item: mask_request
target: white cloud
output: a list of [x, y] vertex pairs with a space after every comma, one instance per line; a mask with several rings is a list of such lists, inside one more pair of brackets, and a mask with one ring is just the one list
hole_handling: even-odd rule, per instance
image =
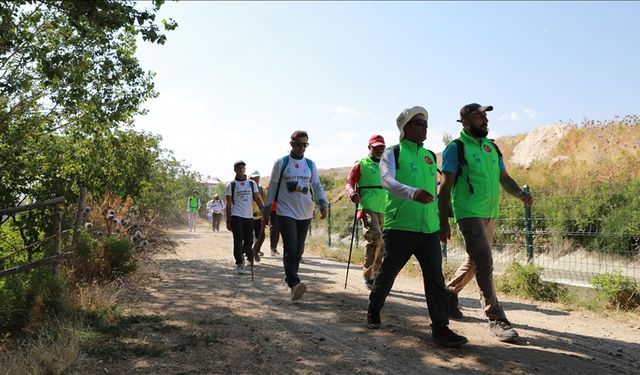
[[536, 117], [536, 112], [530, 108], [522, 107], [521, 108], [522, 113], [523, 113], [528, 116], [529, 119], [535, 119]]
[[513, 111], [515, 112], [511, 112], [510, 116], [510, 120], [515, 121], [519, 121], [521, 120], [520, 116], [517, 112]]

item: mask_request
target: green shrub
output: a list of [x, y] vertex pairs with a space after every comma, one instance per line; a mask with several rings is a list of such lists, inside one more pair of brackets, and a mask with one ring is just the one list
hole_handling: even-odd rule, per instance
[[86, 230], [82, 229], [78, 233], [76, 248], [76, 254], [81, 257], [85, 259], [89, 258], [93, 252], [96, 246], [97, 242], [90, 235]]
[[522, 265], [516, 261], [513, 261], [499, 278], [496, 284], [498, 290], [505, 293], [538, 300], [555, 302], [562, 298], [567, 292], [566, 289], [560, 286], [556, 283], [546, 282], [541, 279], [542, 268], [532, 264]]
[[125, 275], [132, 272], [136, 269], [136, 263], [132, 256], [133, 244], [128, 238], [119, 239], [115, 237], [109, 237], [105, 242], [109, 264], [112, 271], [115, 275]]
[[599, 293], [600, 297], [607, 301], [609, 306], [621, 310], [628, 310], [640, 307], [640, 287], [635, 280], [620, 273], [607, 273], [593, 277], [591, 283]]

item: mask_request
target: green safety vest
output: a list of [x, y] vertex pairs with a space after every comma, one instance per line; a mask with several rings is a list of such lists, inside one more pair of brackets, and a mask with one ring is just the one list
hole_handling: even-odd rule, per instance
[[193, 197], [193, 196], [189, 198], [191, 211], [194, 212], [198, 210], [198, 197]]
[[385, 212], [384, 229], [402, 230], [423, 233], [434, 233], [440, 230], [436, 197], [437, 171], [437, 166], [432, 153], [422, 146], [407, 140], [401, 140], [399, 147], [398, 163], [399, 167], [396, 171], [396, 180], [405, 185], [423, 189], [434, 196], [434, 201], [428, 204], [424, 204], [411, 200], [401, 199], [387, 191], [387, 200]]
[[374, 161], [369, 157], [359, 160], [360, 168], [360, 177], [358, 182], [359, 188], [359, 193], [361, 197], [361, 207], [366, 210], [372, 211], [378, 213], [384, 213], [386, 201], [386, 193], [381, 184], [381, 178], [379, 164]]
[[[499, 217], [500, 185], [500, 177], [499, 156], [497, 150], [491, 141], [485, 137], [480, 142], [462, 130], [459, 139], [464, 143], [464, 152], [467, 163], [462, 169], [462, 173], [458, 178], [452, 190], [452, 204], [455, 221], [465, 218], [495, 218]], [[467, 180], [467, 176], [473, 187], [472, 194]]]

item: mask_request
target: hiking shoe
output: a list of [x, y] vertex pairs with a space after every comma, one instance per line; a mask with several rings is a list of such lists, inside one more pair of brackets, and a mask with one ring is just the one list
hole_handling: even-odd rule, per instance
[[498, 319], [496, 320], [489, 320], [489, 328], [492, 333], [497, 337], [499, 341], [503, 342], [507, 342], [511, 341], [515, 339], [519, 336], [516, 330], [512, 326], [510, 322], [506, 319]]
[[448, 291], [446, 293], [447, 302], [449, 317], [451, 319], [462, 319], [464, 316], [462, 312], [460, 310], [458, 304], [458, 295], [452, 292]]
[[276, 250], [278, 249], [271, 249], [271, 256], [278, 256], [281, 254]]
[[264, 253], [261, 251], [260, 251], [257, 253], [261, 256], [264, 256]]
[[295, 301], [299, 299], [303, 296], [307, 289], [306, 285], [304, 283], [300, 282], [300, 283], [291, 288], [291, 300]]
[[373, 279], [369, 280], [365, 279], [364, 281], [365, 285], [368, 290], [372, 290], [373, 283], [374, 281]]
[[467, 338], [463, 336], [457, 334], [451, 330], [448, 326], [436, 327], [432, 326], [432, 337], [435, 343], [441, 346], [452, 348], [460, 347], [468, 342]]
[[240, 275], [244, 274], [244, 266], [242, 264], [238, 264], [236, 267], [236, 271], [238, 275]]
[[367, 315], [367, 327], [370, 329], [378, 330], [381, 326], [381, 321], [380, 310], [372, 309], [369, 304]]
[[255, 262], [260, 262], [261, 260], [261, 256], [260, 252], [256, 252], [254, 255], [254, 258]]
[[300, 264], [304, 263], [304, 261], [302, 257], [300, 257], [299, 262]]

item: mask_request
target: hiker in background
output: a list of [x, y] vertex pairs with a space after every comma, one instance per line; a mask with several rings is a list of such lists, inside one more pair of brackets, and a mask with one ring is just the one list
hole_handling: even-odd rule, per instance
[[276, 215], [277, 207], [277, 202], [274, 201], [270, 209], [269, 231], [270, 241], [271, 256], [278, 256], [281, 254], [277, 250], [277, 246], [279, 241], [280, 233], [277, 223], [277, 213]]
[[442, 171], [443, 175], [439, 195], [439, 211], [441, 226], [441, 240], [446, 243], [450, 239], [451, 231], [448, 220], [449, 206], [451, 200], [454, 218], [463, 236], [467, 254], [466, 260], [458, 269], [447, 285], [449, 312], [451, 318], [463, 318], [462, 313], [459, 309], [457, 295], [471, 279], [475, 276], [480, 292], [480, 302], [489, 321], [490, 331], [501, 341], [511, 341], [517, 338], [518, 334], [507, 319], [505, 314], [497, 299], [493, 278], [493, 263], [491, 249], [496, 218], [499, 216], [500, 186], [508, 193], [519, 198], [529, 207], [532, 203], [532, 197], [523, 191], [507, 172], [499, 148], [488, 137], [488, 120], [486, 112], [494, 110], [492, 106], [482, 106], [476, 103], [471, 103], [461, 108], [459, 121], [463, 127], [459, 138], [448, 144], [443, 153]]
[[358, 161], [351, 170], [346, 183], [346, 193], [353, 203], [362, 205], [357, 214], [358, 218], [362, 220], [364, 228], [364, 237], [366, 241], [363, 269], [363, 276], [366, 287], [370, 290], [373, 284], [373, 280], [382, 261], [383, 254], [382, 231], [386, 198], [386, 193], [381, 184], [379, 163], [385, 148], [384, 138], [380, 135], [372, 135], [369, 140], [368, 145], [369, 152], [368, 156]]
[[424, 107], [416, 106], [402, 110], [396, 121], [400, 136], [400, 143], [385, 150], [380, 163], [381, 177], [382, 184], [387, 191], [383, 234], [384, 244], [384, 257], [380, 268], [375, 278], [369, 298], [367, 317], [367, 326], [372, 329], [379, 329], [381, 325], [381, 310], [398, 274], [413, 254], [418, 261], [422, 272], [426, 301], [431, 320], [432, 336], [437, 344], [449, 347], [457, 347], [466, 343], [468, 339], [453, 332], [449, 327], [446, 296], [442, 267], [442, 258], [440, 242], [440, 228], [436, 200], [437, 163], [433, 152], [424, 148], [423, 143], [426, 138], [428, 114]]
[[291, 299], [296, 300], [301, 298], [306, 291], [306, 285], [300, 281], [298, 274], [300, 260], [304, 251], [305, 242], [314, 209], [314, 203], [311, 190], [320, 204], [321, 218], [325, 219], [327, 212], [327, 202], [324, 190], [320, 182], [315, 163], [304, 156], [308, 144], [308, 134], [304, 131], [299, 130], [292, 133], [290, 140], [291, 152], [286, 156], [277, 160], [273, 166], [263, 218], [266, 225], [270, 219], [269, 211], [272, 203], [277, 201], [276, 214], [277, 224], [283, 239], [283, 262], [285, 274], [285, 281], [291, 290]]
[[[232, 231], [233, 235], [233, 253], [238, 274], [244, 274], [244, 264], [243, 253], [249, 263], [252, 264], [254, 260], [254, 255], [252, 252], [253, 238], [253, 218], [252, 201], [257, 202], [258, 206], [262, 209], [263, 203], [258, 190], [257, 184], [252, 180], [248, 180], [245, 173], [246, 163], [242, 161], [234, 162], [235, 179], [226, 185], [226, 198], [227, 202], [226, 207], [226, 225], [228, 230]], [[255, 260], [260, 262], [259, 255]]]
[[187, 210], [188, 218], [189, 232], [195, 232], [196, 228], [197, 220], [198, 216], [198, 212], [201, 206], [201, 202], [197, 190], [192, 190], [192, 196], [189, 197], [187, 201]]
[[223, 200], [220, 199], [219, 194], [215, 194], [211, 203], [210, 209], [212, 216], [212, 230], [219, 232], [221, 219], [225, 211], [226, 205]]
[[[252, 205], [253, 211], [253, 222], [254, 238], [258, 243], [259, 246], [265, 238], [259, 238], [265, 235], [263, 228], [262, 213], [261, 206], [260, 208], [255, 200]], [[266, 193], [265, 188], [259, 185], [260, 179], [260, 173], [257, 171], [255, 171], [248, 177], [255, 182], [258, 187], [260, 198], [261, 196], [262, 201], [266, 201]], [[259, 247], [257, 250], [259, 257], [264, 255]]]

